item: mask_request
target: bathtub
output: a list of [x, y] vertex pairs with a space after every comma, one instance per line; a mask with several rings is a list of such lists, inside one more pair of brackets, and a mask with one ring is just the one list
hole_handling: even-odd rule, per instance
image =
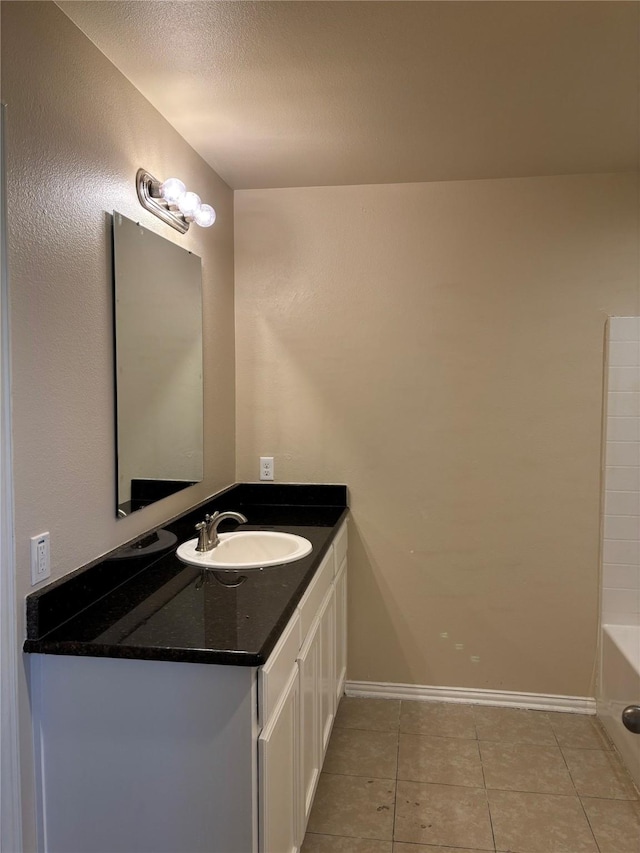
[[624, 727], [621, 720], [621, 711], [629, 704], [640, 704], [640, 626], [603, 624], [602, 629], [601, 665], [599, 693], [597, 700], [597, 713], [609, 736], [619, 751], [636, 784], [640, 787], [640, 735], [633, 734]]

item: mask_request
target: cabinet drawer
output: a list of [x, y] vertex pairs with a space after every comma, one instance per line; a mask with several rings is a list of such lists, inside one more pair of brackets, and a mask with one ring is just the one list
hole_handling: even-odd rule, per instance
[[304, 641], [317, 615], [324, 598], [332, 583], [335, 571], [333, 545], [323, 560], [303, 598], [298, 606], [300, 617], [301, 639]]
[[260, 726], [266, 726], [273, 711], [282, 693], [287, 685], [292, 670], [295, 666], [301, 644], [300, 617], [297, 609], [264, 666], [259, 669], [258, 682], [259, 693], [258, 697], [259, 715]]
[[347, 553], [348, 536], [347, 529], [347, 521], [345, 521], [336, 535], [334, 542], [335, 560], [335, 573], [337, 574]]

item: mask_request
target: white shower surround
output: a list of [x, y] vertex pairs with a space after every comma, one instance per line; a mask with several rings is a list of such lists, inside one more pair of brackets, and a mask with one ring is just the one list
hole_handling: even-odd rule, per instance
[[622, 726], [621, 713], [626, 704], [640, 704], [640, 317], [613, 317], [609, 319], [608, 348], [604, 505], [600, 675], [597, 702], [598, 715], [621, 754], [636, 783], [640, 785], [640, 736], [631, 734]]

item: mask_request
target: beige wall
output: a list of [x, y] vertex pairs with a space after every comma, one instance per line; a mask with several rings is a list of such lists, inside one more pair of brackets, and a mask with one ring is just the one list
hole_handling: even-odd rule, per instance
[[[53, 3], [2, 2], [2, 98], [8, 104], [7, 167], [13, 390], [13, 420], [17, 588], [22, 642], [24, 597], [30, 590], [29, 536], [50, 530], [53, 580], [166, 519], [234, 480], [233, 192]], [[205, 482], [118, 522], [115, 517], [112, 321], [109, 214], [115, 209], [202, 257], [205, 353]], [[218, 221], [211, 230], [194, 228], [184, 237], [141, 208], [137, 200], [133, 178], [141, 165], [160, 178], [176, 174], [218, 209]], [[21, 691], [26, 851], [33, 848], [30, 730], [24, 676]]]
[[621, 174], [444, 183], [246, 191], [236, 192], [237, 479], [257, 479], [259, 454], [274, 454], [277, 480], [347, 482], [353, 511], [349, 595], [350, 679], [592, 696], [598, 594], [600, 464], [604, 326], [607, 314], [635, 314], [638, 308], [638, 195], [635, 175]]

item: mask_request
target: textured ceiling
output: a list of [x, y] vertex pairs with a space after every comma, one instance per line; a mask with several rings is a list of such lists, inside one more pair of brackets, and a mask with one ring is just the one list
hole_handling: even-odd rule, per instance
[[636, 2], [219, 2], [157, 0], [60, 0], [59, 6], [233, 188], [251, 188], [449, 180], [629, 170], [638, 167], [638, 49], [640, 4]]

